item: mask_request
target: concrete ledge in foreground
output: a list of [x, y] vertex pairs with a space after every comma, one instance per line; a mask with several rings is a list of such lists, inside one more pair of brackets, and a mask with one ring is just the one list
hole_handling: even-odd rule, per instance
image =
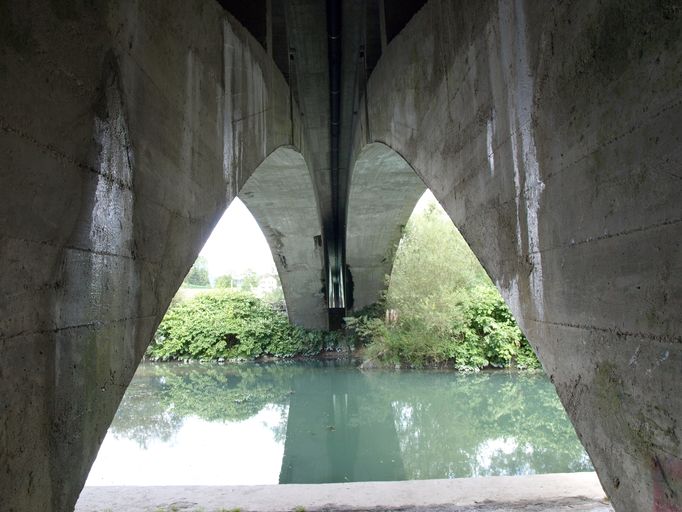
[[573, 511], [608, 512], [612, 511], [595, 473], [572, 473], [509, 477], [488, 477], [441, 480], [424, 480], [393, 482], [368, 482], [343, 484], [235, 486], [223, 486], [85, 487], [76, 506], [76, 512], [204, 512], [240, 510], [244, 512], [326, 511], [392, 510], [411, 511], [513, 511], [554, 512]]

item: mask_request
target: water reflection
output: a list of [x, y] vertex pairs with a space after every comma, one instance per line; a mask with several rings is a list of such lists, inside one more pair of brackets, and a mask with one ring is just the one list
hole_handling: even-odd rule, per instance
[[415, 479], [585, 471], [593, 470], [549, 382], [543, 375], [488, 372], [473, 375], [428, 371], [362, 371], [349, 365], [329, 363], [287, 363], [283, 364], [248, 364], [235, 366], [152, 364], [142, 365], [125, 396], [90, 475], [89, 485], [219, 484], [304, 483]]
[[375, 392], [365, 375], [353, 368], [331, 368], [296, 375], [293, 380], [294, 393], [291, 397], [284, 454], [280, 476], [280, 483], [314, 483], [381, 480], [406, 480], [390, 402], [383, 400], [369, 403], [366, 398]]

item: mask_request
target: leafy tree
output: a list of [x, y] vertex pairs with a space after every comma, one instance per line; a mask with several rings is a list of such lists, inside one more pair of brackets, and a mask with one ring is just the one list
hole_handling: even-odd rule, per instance
[[415, 366], [434, 364], [452, 364], [463, 370], [476, 369], [490, 366], [505, 367], [514, 363], [520, 367], [538, 367], [539, 363], [502, 298], [461, 235], [443, 210], [433, 198], [426, 208], [410, 218], [397, 250], [385, 300], [387, 309], [398, 310], [398, 323], [387, 327], [376, 315], [361, 312], [356, 319], [347, 320], [347, 325], [360, 340], [369, 344], [367, 351], [369, 358], [387, 364], [405, 364]]
[[252, 270], [248, 270], [244, 276], [243, 276], [241, 284], [240, 289], [245, 292], [250, 292], [257, 288], [260, 282], [260, 277], [257, 273]]
[[233, 288], [233, 284], [234, 282], [233, 277], [229, 274], [225, 274], [227, 275], [222, 275], [216, 278], [215, 285], [216, 288]]
[[396, 254], [387, 292], [387, 307], [398, 310], [402, 318], [424, 321], [429, 327], [445, 329], [451, 324], [453, 312], [453, 306], [462, 301], [466, 291], [480, 283], [490, 283], [489, 278], [468, 246], [445, 212], [434, 198], [423, 211], [413, 215], [407, 225]]
[[185, 278], [183, 284], [191, 286], [207, 287], [210, 286], [208, 271], [208, 262], [203, 256], [199, 256]]

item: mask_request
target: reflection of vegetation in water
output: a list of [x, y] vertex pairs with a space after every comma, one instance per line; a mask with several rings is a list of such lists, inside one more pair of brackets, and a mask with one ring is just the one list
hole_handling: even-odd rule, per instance
[[164, 378], [165, 382], [162, 402], [172, 407], [175, 412], [184, 416], [192, 414], [209, 421], [227, 420], [236, 421], [247, 419], [255, 415], [267, 404], [284, 404], [289, 389], [287, 385], [288, 375], [276, 369], [265, 370], [261, 367], [255, 366], [244, 368], [235, 366], [231, 367], [190, 367], [180, 375], [169, 372]]
[[277, 427], [276, 435], [284, 436], [280, 431], [286, 428], [286, 406], [291, 388], [291, 378], [303, 368], [284, 365], [241, 365], [219, 366], [162, 364], [142, 364], [118, 411], [111, 428], [113, 434], [134, 439], [143, 447], [152, 439], [157, 438], [165, 442], [181, 427], [183, 417], [193, 415], [208, 421], [240, 421], [252, 417], [269, 404], [279, 407], [283, 416], [284, 426]]
[[159, 399], [164, 393], [163, 377], [155, 375], [158, 369], [145, 365], [140, 365], [131, 385], [125, 393], [111, 426], [110, 431], [117, 437], [123, 437], [135, 440], [141, 447], [146, 448], [149, 442], [153, 440], [169, 441], [181, 426], [183, 421], [183, 414], [179, 414]]
[[[498, 371], [466, 374], [444, 371], [361, 371], [344, 365], [311, 363], [250, 364], [225, 366], [158, 364], [142, 365], [124, 398], [111, 429], [114, 434], [134, 439], [143, 447], [156, 438], [166, 442], [181, 427], [184, 416], [193, 415], [208, 421], [242, 421], [255, 415], [267, 406], [279, 410], [280, 420], [272, 429], [275, 439], [286, 443], [283, 475], [291, 481], [319, 481], [324, 467], [332, 479], [339, 473], [364, 479], [399, 478], [413, 479], [581, 471], [591, 470], [591, 466], [550, 383], [542, 374]], [[393, 464], [371, 474], [367, 473], [374, 460], [383, 459]], [[310, 470], [305, 469], [306, 461], [317, 461]]]
[[[424, 378], [424, 372], [401, 374], [378, 374], [372, 396], [383, 394], [392, 401], [396, 428], [407, 475], [411, 479], [497, 475], [507, 475], [591, 470], [591, 466], [553, 389], [541, 374], [499, 373], [495, 372], [471, 375], [438, 374], [436, 379]], [[401, 379], [400, 394], [394, 393], [396, 379]]]
[[323, 483], [356, 481], [405, 480], [405, 475], [390, 403], [382, 398], [372, 401], [372, 411], [365, 411], [367, 395], [375, 392], [362, 373], [353, 368], [340, 368], [335, 370], [325, 370], [311, 371], [306, 375], [297, 376], [294, 383], [295, 394], [291, 398], [286, 439], [279, 482], [283, 484], [294, 483]]

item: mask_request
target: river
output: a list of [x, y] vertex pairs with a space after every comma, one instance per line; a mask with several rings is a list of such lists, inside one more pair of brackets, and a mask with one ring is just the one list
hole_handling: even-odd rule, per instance
[[469, 374], [434, 370], [360, 370], [355, 364], [336, 361], [251, 363], [226, 365], [206, 364], [143, 363], [136, 372], [105, 438], [86, 485], [235, 485], [423, 479], [592, 471], [592, 467], [547, 377], [539, 372], [487, 371]]

